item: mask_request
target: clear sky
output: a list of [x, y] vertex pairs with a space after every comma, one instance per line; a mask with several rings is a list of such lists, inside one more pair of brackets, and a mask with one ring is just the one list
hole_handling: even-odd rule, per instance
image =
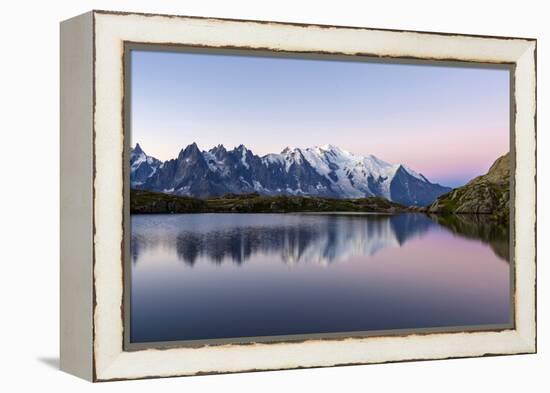
[[309, 147], [332, 144], [359, 155], [372, 154], [390, 163], [402, 163], [423, 174], [431, 181], [451, 186], [461, 185], [478, 175], [485, 173], [495, 159], [509, 150], [509, 70], [498, 69], [297, 59], [133, 50], [132, 54], [131, 109], [132, 144], [139, 142], [145, 152], [162, 160], [174, 158], [182, 148], [195, 141], [203, 151], [221, 143], [229, 148], [243, 144], [257, 154], [278, 153], [286, 147]]

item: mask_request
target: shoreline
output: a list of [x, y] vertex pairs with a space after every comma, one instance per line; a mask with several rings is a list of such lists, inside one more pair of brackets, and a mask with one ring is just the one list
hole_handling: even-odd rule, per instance
[[507, 220], [502, 220], [502, 212], [497, 211], [489, 212], [468, 212], [434, 211], [428, 206], [404, 206], [381, 197], [369, 197], [353, 199], [341, 199], [306, 196], [290, 196], [286, 195], [274, 196], [262, 196], [257, 193], [247, 194], [228, 194], [223, 196], [203, 199], [141, 190], [132, 189], [130, 197], [130, 215], [162, 214], [289, 214], [334, 215], [379, 216], [401, 214], [424, 214], [429, 217], [464, 217], [490, 219], [504, 223]]
[[354, 215], [359, 216], [384, 216], [404, 214], [425, 214], [427, 213], [413, 211], [409, 212], [404, 211], [396, 212], [374, 212], [334, 211], [330, 212], [320, 211], [300, 211], [278, 212], [241, 212], [221, 211], [217, 212], [205, 211], [203, 212], [195, 212], [179, 213], [167, 212], [163, 213], [153, 212], [130, 212], [130, 215], [181, 215], [204, 214], [232, 214], [236, 215], [259, 214], [265, 215], [270, 214], [304, 215], [346, 215], [350, 216]]

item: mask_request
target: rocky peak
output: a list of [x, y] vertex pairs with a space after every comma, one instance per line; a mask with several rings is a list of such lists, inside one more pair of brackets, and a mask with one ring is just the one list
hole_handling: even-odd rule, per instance
[[486, 175], [479, 177], [473, 181], [483, 178], [485, 181], [497, 184], [500, 184], [509, 182], [510, 175], [511, 171], [511, 162], [510, 153], [506, 153], [506, 154], [498, 158], [492, 165]]
[[195, 157], [202, 156], [202, 154], [200, 150], [195, 142], [193, 142], [193, 143], [189, 145], [184, 149], [181, 150], [178, 156], [179, 161], [180, 160]]
[[289, 148], [288, 146], [284, 148], [281, 152], [282, 155], [285, 155], [291, 152], [290, 146]]
[[235, 150], [233, 151], [242, 152], [247, 152], [248, 150], [245, 145], [241, 144], [233, 149]]
[[130, 158], [131, 182], [133, 186], [140, 184], [146, 181], [149, 177], [153, 175], [161, 164], [160, 161], [153, 157], [147, 156], [145, 152], [142, 149], [138, 142], [132, 150], [131, 149]]
[[465, 185], [457, 188], [450, 192], [440, 197], [429, 207], [428, 211], [432, 213], [471, 214], [485, 214], [490, 215], [494, 218], [506, 222], [509, 218], [510, 183], [511, 163], [510, 153], [507, 153], [496, 160], [486, 174], [476, 177]]
[[223, 144], [218, 144], [217, 146], [213, 147], [210, 151], [211, 153], [216, 154], [218, 152], [227, 152], [227, 151]]
[[140, 145], [138, 144], [140, 143], [136, 143], [135, 147], [132, 150], [132, 152], [136, 154], [140, 154], [144, 153]]

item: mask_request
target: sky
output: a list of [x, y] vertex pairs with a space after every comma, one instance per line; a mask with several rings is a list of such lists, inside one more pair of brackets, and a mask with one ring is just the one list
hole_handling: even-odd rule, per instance
[[147, 154], [162, 160], [175, 158], [180, 150], [195, 141], [201, 150], [207, 150], [219, 144], [229, 148], [243, 144], [256, 154], [279, 153], [286, 147], [310, 147], [331, 144], [358, 155], [372, 154], [387, 162], [404, 164], [427, 177], [430, 181], [453, 187], [460, 186], [475, 177], [486, 172], [494, 160], [509, 150], [510, 104], [509, 71], [504, 69], [379, 63], [361, 61], [323, 60], [176, 52], [131, 50], [131, 144], [138, 143]]

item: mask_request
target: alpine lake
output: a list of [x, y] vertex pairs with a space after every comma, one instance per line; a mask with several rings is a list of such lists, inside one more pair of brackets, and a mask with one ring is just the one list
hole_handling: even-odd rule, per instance
[[459, 326], [467, 328], [508, 325], [511, 321], [511, 274], [509, 228], [482, 216], [472, 215], [430, 216], [418, 213], [378, 214], [328, 213], [197, 213], [193, 214], [132, 214], [130, 248], [130, 343], [143, 343], [340, 333], [440, 329]]

